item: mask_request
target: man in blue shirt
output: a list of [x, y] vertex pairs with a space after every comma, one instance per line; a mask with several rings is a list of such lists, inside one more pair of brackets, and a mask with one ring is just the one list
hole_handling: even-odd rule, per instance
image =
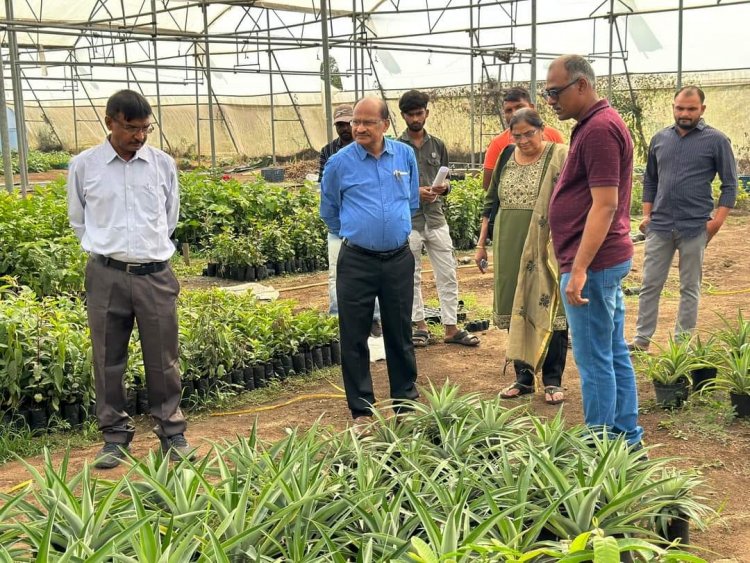
[[[674, 331], [675, 336], [692, 333], [697, 323], [701, 286], [704, 252], [707, 244], [722, 226], [731, 209], [735, 205], [737, 185], [736, 165], [730, 141], [724, 134], [706, 124], [702, 117], [706, 108], [704, 91], [695, 86], [685, 86], [676, 93], [673, 104], [675, 124], [656, 133], [651, 141], [643, 184], [643, 219], [639, 229], [646, 234], [642, 285], [639, 297], [639, 308], [635, 339], [628, 345], [631, 351], [646, 351], [657, 326], [660, 295], [669, 273], [675, 252], [679, 252], [680, 303]], [[715, 213], [712, 182], [718, 173], [721, 182], [719, 199]]]
[[417, 370], [411, 335], [411, 313], [413, 297], [414, 260], [407, 241], [412, 229], [411, 215], [419, 206], [419, 178], [416, 160], [411, 148], [402, 143], [384, 138], [390, 123], [387, 105], [378, 98], [364, 98], [355, 105], [351, 124], [355, 142], [343, 148], [330, 158], [324, 170], [321, 191], [320, 215], [332, 233], [337, 233], [344, 240], [337, 264], [337, 292], [342, 354], [342, 370], [348, 405], [354, 419], [370, 416], [374, 398], [367, 341], [376, 297], [379, 298], [391, 397], [398, 412], [398, 400], [418, 398], [415, 385]]

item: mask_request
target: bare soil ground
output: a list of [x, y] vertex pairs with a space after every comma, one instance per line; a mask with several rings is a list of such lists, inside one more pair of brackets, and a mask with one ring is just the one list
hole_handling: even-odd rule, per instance
[[[750, 503], [747, 496], [750, 489], [750, 423], [736, 420], [728, 424], [723, 422], [727, 410], [715, 405], [696, 405], [681, 413], [669, 413], [655, 407], [653, 387], [644, 378], [638, 377], [642, 414], [640, 420], [653, 457], [671, 457], [676, 466], [694, 469], [702, 474], [707, 485], [699, 492], [720, 514], [705, 532], [692, 531], [691, 538], [699, 553], [709, 561], [724, 560], [750, 562]], [[300, 395], [339, 393], [329, 381], [322, 377], [315, 381], [295, 386], [274, 402], [278, 408], [253, 414], [193, 417], [188, 438], [205, 453], [213, 444], [247, 433], [256, 419], [261, 437], [270, 440], [281, 437], [288, 427], [309, 428], [316, 420], [341, 430], [347, 426], [349, 415], [343, 399], [311, 399], [284, 406], [284, 402]], [[708, 248], [705, 261], [704, 288], [699, 328], [708, 331], [720, 325], [718, 312], [733, 320], [739, 309], [746, 309], [750, 295], [750, 259], [747, 242], [750, 232], [750, 216], [733, 216]], [[512, 369], [503, 374], [506, 334], [494, 328], [481, 335], [482, 343], [477, 349], [439, 343], [417, 351], [420, 386], [441, 385], [447, 380], [460, 385], [465, 392], [476, 392], [490, 398], [511, 381]], [[318, 273], [269, 280], [284, 298], [294, 298], [302, 305], [325, 309], [327, 305], [326, 273]], [[539, 415], [551, 418], [561, 407], [568, 425], [582, 423], [582, 412], [578, 373], [571, 353], [565, 373], [566, 402], [560, 407], [546, 405], [540, 393], [529, 400], [531, 410]], [[469, 267], [459, 269], [461, 295], [474, 294], [478, 306], [489, 308], [492, 303], [492, 277]], [[674, 323], [679, 296], [676, 261], [662, 297], [657, 342], [664, 342]], [[5, 490], [29, 477], [22, 465], [15, 462], [0, 466], [0, 490]], [[157, 445], [146, 420], [141, 420], [133, 448], [134, 455], [140, 456]], [[372, 367], [377, 397], [387, 398], [387, 379], [384, 361]], [[79, 468], [96, 453], [100, 445], [69, 451], [72, 469]], [[625, 285], [639, 286], [644, 246], [638, 245], [633, 270]], [[628, 338], [632, 337], [637, 309], [637, 296], [627, 299]], [[425, 298], [436, 297], [435, 286], [431, 273], [424, 276]], [[186, 287], [207, 287], [209, 279], [192, 278], [183, 280]], [[331, 382], [340, 385], [340, 372], [332, 371], [327, 373]], [[36, 466], [41, 465], [41, 457], [26, 460]], [[118, 476], [123, 472], [116, 470], [101, 475]]]

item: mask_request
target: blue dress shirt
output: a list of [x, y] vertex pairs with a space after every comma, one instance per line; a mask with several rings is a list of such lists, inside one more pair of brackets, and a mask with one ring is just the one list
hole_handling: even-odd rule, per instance
[[419, 177], [417, 163], [412, 149], [408, 145], [386, 138], [381, 158], [376, 158], [355, 142], [348, 145], [331, 157], [324, 170], [321, 188], [320, 216], [332, 232], [356, 245], [370, 250], [383, 252], [397, 249], [405, 243], [412, 229], [411, 220], [412, 212], [419, 208]]

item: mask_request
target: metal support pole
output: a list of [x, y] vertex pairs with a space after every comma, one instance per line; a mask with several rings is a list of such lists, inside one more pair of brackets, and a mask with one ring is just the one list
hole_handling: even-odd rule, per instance
[[77, 122], [77, 113], [76, 104], [75, 85], [74, 70], [71, 66], [71, 93], [72, 101], [73, 121], [74, 143], [76, 153], [80, 152], [79, 151], [79, 144]]
[[212, 168], [216, 168], [216, 155], [215, 136], [213, 114], [213, 103], [211, 94], [212, 90], [211, 81], [211, 70], [208, 31], [207, 0], [202, 0], [201, 5], [203, 14], [204, 26], [204, 72], [206, 76], [206, 82], [208, 94], [209, 128], [211, 152], [211, 162]]
[[6, 107], [7, 106], [5, 93], [4, 76], [4, 60], [2, 54], [2, 49], [0, 46], [0, 141], [2, 149], [3, 159], [3, 166], [6, 189], [9, 193], [13, 191], [14, 187], [10, 142]]
[[197, 41], [194, 44], [194, 54], [195, 66], [194, 70], [195, 80], [195, 95], [196, 117], [196, 149], [198, 165], [201, 166], [201, 135], [200, 128], [201, 130], [200, 107], [199, 84], [199, 71], [197, 47], [198, 49]]
[[157, 119], [159, 131], [159, 137], [160, 147], [163, 151], [165, 138], [162, 117], [159, 78], [159, 67], [157, 49], [157, 43], [156, 39], [157, 33], [156, 4], [156, 0], [151, 0], [152, 22], [153, 35], [151, 40], [153, 52], [152, 54], [154, 62], [155, 82], [157, 105]]
[[[21, 194], [25, 197], [29, 183], [28, 178], [27, 160], [28, 146], [26, 132], [26, 125], [21, 78], [20, 68], [17, 63], [19, 58], [16, 31], [12, 28], [8, 28], [8, 32], [9, 55], [13, 93], [18, 146], [18, 155], [21, 186]], [[12, 21], [14, 18], [12, 0], [5, 0], [7, 19]]]
[[678, 48], [677, 55], [678, 53], [677, 66], [677, 74], [676, 89], [679, 90], [682, 86], [682, 70], [683, 48], [683, 0], [680, 0], [678, 10]]
[[357, 35], [357, 25], [356, 4], [356, 0], [352, 0], [352, 52], [354, 64], [354, 88], [355, 100], [359, 99], [359, 85], [358, 66]]
[[267, 31], [269, 44], [268, 53], [269, 90], [271, 122], [272, 165], [276, 167], [276, 142], [275, 119], [274, 91], [273, 88], [272, 57], [272, 52], [270, 46], [270, 10], [266, 8], [266, 13]]
[[322, 28], [323, 62], [324, 100], [326, 119], [326, 125], [327, 143], [331, 142], [333, 138], [333, 132], [332, 121], [333, 117], [332, 110], [331, 82], [330, 59], [328, 33], [328, 15], [327, 0], [320, 0], [320, 13]]
[[608, 82], [607, 99], [611, 101], [612, 95], [613, 62], [613, 51], [614, 29], [615, 22], [614, 13], [614, 0], [610, 0], [609, 25], [609, 40], [608, 63]]
[[475, 97], [474, 86], [475, 86], [474, 67], [474, 1], [470, 0], [469, 6], [470, 14], [470, 26], [469, 30], [470, 36], [470, 113], [471, 117], [470, 126], [471, 148], [471, 155], [470, 162], [473, 169], [475, 162]]
[[536, 104], [537, 80], [537, 0], [531, 0], [531, 57], [530, 80], [530, 96], [532, 104]]

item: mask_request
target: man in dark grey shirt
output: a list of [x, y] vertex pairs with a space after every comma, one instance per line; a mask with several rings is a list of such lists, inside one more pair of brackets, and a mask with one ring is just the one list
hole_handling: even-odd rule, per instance
[[443, 213], [443, 199], [449, 191], [447, 182], [439, 186], [433, 186], [440, 168], [449, 164], [448, 155], [444, 142], [426, 132], [425, 123], [429, 115], [429, 96], [423, 92], [411, 90], [402, 95], [399, 101], [399, 110], [408, 127], [398, 140], [411, 146], [417, 159], [419, 174], [420, 207], [412, 215], [412, 230], [408, 241], [415, 260], [412, 320], [414, 327], [412, 338], [415, 347], [426, 347], [432, 340], [425, 318], [421, 284], [421, 263], [423, 246], [427, 250], [433, 269], [441, 310], [441, 319], [445, 328], [444, 342], [468, 346], [479, 345], [479, 338], [457, 327], [458, 286], [456, 269], [457, 265], [448, 226]]
[[[656, 330], [660, 294], [668, 275], [675, 251], [679, 252], [680, 302], [674, 335], [693, 332], [697, 321], [704, 252], [706, 245], [719, 230], [735, 203], [737, 186], [736, 164], [729, 139], [719, 131], [705, 124], [702, 117], [706, 107], [704, 91], [694, 86], [687, 86], [678, 91], [673, 102], [675, 124], [658, 132], [651, 141], [643, 186], [643, 220], [639, 229], [647, 235], [636, 335], [629, 347], [631, 351], [648, 349], [650, 340]], [[714, 202], [711, 183], [718, 172], [721, 182], [718, 208], [713, 216]]]

